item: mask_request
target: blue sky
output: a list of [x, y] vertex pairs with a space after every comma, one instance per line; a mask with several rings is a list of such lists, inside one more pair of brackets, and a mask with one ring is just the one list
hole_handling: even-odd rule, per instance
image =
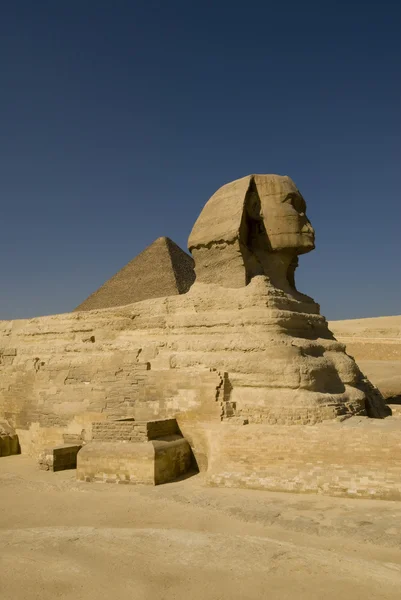
[[298, 289], [314, 297], [328, 319], [401, 314], [401, 196], [400, 192], [401, 72], [401, 4], [395, 1], [356, 2], [180, 1], [44, 1], [4, 0], [0, 7], [0, 121], [1, 279], [0, 318], [9, 319], [69, 311], [160, 235], [168, 235], [184, 249], [194, 221], [210, 195], [222, 184], [250, 173], [274, 173], [291, 175], [306, 199], [309, 217], [317, 232], [317, 249], [301, 258], [297, 276]]

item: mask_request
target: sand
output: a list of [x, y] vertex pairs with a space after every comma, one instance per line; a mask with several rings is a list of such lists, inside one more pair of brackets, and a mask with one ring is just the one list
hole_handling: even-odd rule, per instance
[[195, 475], [173, 483], [156, 487], [77, 483], [74, 470], [55, 473], [40, 471], [33, 459], [23, 456], [0, 458], [0, 598], [17, 600], [92, 599], [194, 599], [275, 599], [399, 599], [401, 595], [401, 503], [204, 487], [202, 475]]
[[401, 404], [401, 315], [397, 316], [390, 316], [329, 322], [329, 326], [338, 340], [346, 345], [348, 353], [354, 357], [362, 371], [382, 393], [389, 403]]
[[342, 334], [353, 337], [388, 339], [401, 340], [401, 315], [395, 315], [393, 316], [371, 317], [367, 318], [330, 321], [329, 325], [331, 329], [335, 334], [340, 336]]

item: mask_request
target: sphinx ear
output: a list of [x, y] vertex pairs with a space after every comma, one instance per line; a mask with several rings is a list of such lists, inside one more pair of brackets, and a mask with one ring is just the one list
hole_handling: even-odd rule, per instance
[[244, 206], [245, 212], [248, 218], [255, 221], [259, 221], [262, 219], [261, 212], [261, 204], [260, 199], [253, 176], [250, 181], [249, 187], [246, 195], [245, 202]]

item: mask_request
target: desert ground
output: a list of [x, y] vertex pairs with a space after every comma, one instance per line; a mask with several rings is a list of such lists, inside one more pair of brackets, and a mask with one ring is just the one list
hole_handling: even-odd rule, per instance
[[55, 473], [39, 470], [34, 459], [23, 456], [9, 456], [0, 460], [0, 598], [17, 600], [136, 599], [275, 599], [399, 599], [401, 592], [401, 503], [385, 501], [361, 500], [204, 487], [202, 475], [197, 474], [173, 483], [155, 487], [77, 483], [74, 470]]

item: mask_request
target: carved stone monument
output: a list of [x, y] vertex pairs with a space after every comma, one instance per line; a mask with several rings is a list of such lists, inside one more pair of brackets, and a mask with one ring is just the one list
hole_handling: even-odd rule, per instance
[[[189, 248], [195, 263], [196, 280], [187, 293], [143, 300], [129, 305], [12, 322], [0, 322], [0, 347], [5, 358], [0, 367], [0, 417], [5, 416], [18, 434], [22, 451], [37, 455], [42, 449], [68, 443], [85, 445], [86, 470], [92, 473], [96, 457], [89, 444], [101, 422], [143, 422], [176, 419], [182, 437], [188, 441], [197, 463], [211, 485], [244, 486], [275, 490], [317, 491], [332, 494], [401, 498], [401, 420], [383, 418], [391, 413], [380, 395], [331, 333], [317, 303], [296, 289], [295, 278], [298, 256], [315, 248], [314, 231], [306, 215], [305, 200], [290, 178], [276, 175], [252, 175], [225, 185], [212, 196], [200, 214], [189, 237]], [[110, 458], [108, 476], [119, 459], [122, 446], [118, 445], [118, 456]], [[134, 460], [132, 446], [124, 460]], [[129, 480], [135, 480], [135, 474], [128, 468]]]

